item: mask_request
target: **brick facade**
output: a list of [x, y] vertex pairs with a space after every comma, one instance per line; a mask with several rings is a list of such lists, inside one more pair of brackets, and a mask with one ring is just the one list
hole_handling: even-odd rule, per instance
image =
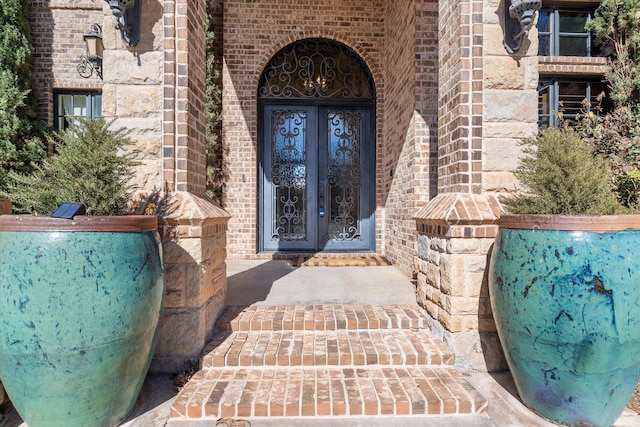
[[[223, 142], [227, 169], [225, 213], [202, 196], [205, 189], [204, 122], [205, 0], [171, 0], [143, 3], [142, 38], [138, 47], [125, 49], [113, 25], [113, 18], [103, 0], [39, 1], [30, 2], [35, 49], [34, 78], [42, 117], [52, 121], [52, 92], [57, 88], [102, 90], [104, 116], [115, 119], [135, 141], [142, 163], [134, 186], [141, 197], [160, 196], [167, 202], [161, 218], [168, 278], [166, 315], [156, 360], [161, 369], [175, 369], [198, 352], [212, 333], [213, 322], [226, 303], [225, 257], [271, 257], [259, 252], [259, 80], [270, 59], [283, 48], [304, 38], [327, 38], [346, 45], [362, 58], [372, 75], [376, 91], [375, 120], [376, 252], [387, 257], [407, 275], [416, 277], [417, 301], [428, 311], [434, 329], [456, 353], [460, 365], [469, 369], [497, 369], [503, 365], [487, 297], [485, 269], [500, 210], [496, 195], [514, 190], [518, 184], [513, 174], [521, 154], [518, 141], [537, 132], [537, 82], [540, 74], [597, 76], [604, 71], [605, 60], [598, 58], [537, 57], [535, 28], [519, 53], [510, 56], [503, 47], [503, 0], [351, 0], [296, 0], [213, 1], [216, 27], [223, 40]], [[104, 80], [79, 78], [75, 68], [83, 49], [82, 37], [96, 21], [104, 29]], [[185, 342], [186, 329], [197, 331]]]
[[33, 88], [38, 100], [38, 114], [49, 123], [53, 123], [53, 92], [57, 89], [90, 90], [100, 90], [103, 82], [95, 75], [88, 79], [82, 78], [78, 73], [76, 67], [85, 48], [84, 40], [82, 36], [90, 32], [93, 23], [103, 24], [102, 2], [101, 0], [80, 0], [71, 2], [59, 0], [34, 0], [29, 2], [32, 39], [34, 48], [33, 61]]

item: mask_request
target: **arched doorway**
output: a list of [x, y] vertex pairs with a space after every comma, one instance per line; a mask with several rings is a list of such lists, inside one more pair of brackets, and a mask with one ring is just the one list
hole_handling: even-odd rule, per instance
[[260, 143], [260, 249], [266, 251], [375, 251], [375, 88], [370, 71], [361, 58], [347, 46], [332, 40], [315, 38], [301, 40], [286, 47], [275, 55], [265, 69], [259, 85]]

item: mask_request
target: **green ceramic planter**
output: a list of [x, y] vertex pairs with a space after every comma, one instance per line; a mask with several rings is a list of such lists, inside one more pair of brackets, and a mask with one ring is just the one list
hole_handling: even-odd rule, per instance
[[69, 427], [78, 426], [96, 427], [117, 425], [131, 411], [148, 370], [155, 343], [164, 297], [164, 276], [157, 229], [157, 218], [148, 216], [100, 217], [77, 217], [73, 220], [8, 215], [0, 217], [0, 378], [15, 408], [30, 427], [51, 426]]
[[557, 424], [571, 426], [609, 426], [621, 415], [637, 384], [640, 372], [640, 216], [573, 217], [520, 215], [501, 217], [500, 228], [492, 254], [489, 272], [489, 291], [496, 325], [505, 354], [520, 396], [525, 404], [536, 413]]

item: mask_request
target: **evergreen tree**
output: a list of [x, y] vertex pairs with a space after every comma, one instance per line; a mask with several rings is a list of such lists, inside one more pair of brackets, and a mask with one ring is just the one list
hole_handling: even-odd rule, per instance
[[0, 189], [6, 189], [8, 172], [12, 170], [22, 173], [32, 172], [34, 164], [38, 164], [46, 155], [42, 138], [44, 126], [36, 120], [36, 101], [30, 90], [32, 77], [31, 70], [32, 47], [30, 41], [30, 33], [28, 19], [28, 0], [0, 0]]

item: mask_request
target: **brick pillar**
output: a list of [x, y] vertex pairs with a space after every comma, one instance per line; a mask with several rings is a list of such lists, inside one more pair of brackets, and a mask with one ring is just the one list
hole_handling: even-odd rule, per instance
[[162, 238], [167, 289], [165, 307], [157, 349], [151, 368], [152, 372], [175, 372], [196, 361], [211, 335], [215, 322], [226, 306], [226, 229], [229, 215], [205, 197], [206, 167], [205, 142], [205, 25], [206, 15], [205, 0], [169, 0], [162, 2], [142, 2], [141, 40], [137, 46], [129, 48], [124, 47], [119, 34], [113, 27], [114, 18], [104, 3], [104, 58], [103, 115], [115, 119], [114, 127], [123, 127], [136, 146], [141, 165], [133, 185], [142, 209], [152, 202], [157, 205]]

